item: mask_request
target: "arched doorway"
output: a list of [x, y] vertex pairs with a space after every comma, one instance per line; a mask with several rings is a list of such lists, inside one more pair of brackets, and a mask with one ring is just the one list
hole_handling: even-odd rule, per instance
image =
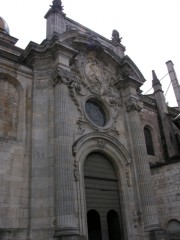
[[108, 232], [109, 236], [109, 240], [117, 240], [121, 239], [118, 237], [121, 236], [121, 232], [120, 227], [119, 217], [117, 212], [113, 210], [110, 210], [107, 215]]
[[[121, 212], [120, 205], [119, 193], [118, 188], [118, 179], [113, 165], [111, 159], [102, 154], [97, 152], [93, 152], [86, 157], [84, 165], [84, 174], [85, 192], [86, 200], [87, 216], [88, 232], [91, 231], [92, 225], [91, 227], [90, 223], [95, 224], [96, 220], [95, 219], [95, 215], [90, 218], [88, 214], [92, 209], [99, 213], [100, 217], [100, 221], [102, 237], [101, 239], [100, 237], [96, 240], [115, 240], [109, 238], [108, 228], [107, 215], [110, 210], [115, 211], [120, 216], [118, 229], [121, 229], [121, 231], [116, 229], [116, 233], [118, 234], [117, 238], [123, 240], [123, 232]], [[94, 222], [92, 221], [94, 217]]]
[[87, 215], [88, 231], [88, 239], [91, 240], [102, 240], [101, 227], [100, 217], [97, 211], [93, 210], [89, 210], [91, 211], [88, 211]]

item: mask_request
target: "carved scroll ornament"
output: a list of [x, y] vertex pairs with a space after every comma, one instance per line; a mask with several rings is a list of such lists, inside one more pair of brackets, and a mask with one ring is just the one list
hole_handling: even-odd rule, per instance
[[138, 100], [140, 99], [134, 96], [132, 96], [130, 97], [129, 98], [125, 100], [125, 104], [126, 110], [127, 112], [136, 111], [140, 112], [142, 108], [142, 103]]

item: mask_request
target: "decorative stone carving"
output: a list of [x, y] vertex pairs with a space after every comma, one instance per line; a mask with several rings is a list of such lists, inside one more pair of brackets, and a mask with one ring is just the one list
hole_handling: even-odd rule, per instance
[[[80, 113], [80, 117], [77, 121], [78, 128], [78, 132], [79, 134], [83, 134], [85, 130], [85, 125], [87, 125], [87, 121], [85, 119], [84, 111], [83, 106], [83, 102], [86, 99], [82, 97], [86, 96], [87, 97], [91, 93], [90, 89], [91, 89], [84, 80], [82, 76], [78, 70], [78, 68], [76, 65], [76, 61], [75, 59], [73, 65], [71, 68], [72, 72], [62, 69], [57, 69], [53, 72], [52, 77], [53, 80], [50, 82], [51, 86], [55, 87], [57, 83], [58, 84], [63, 84], [67, 86], [69, 90], [69, 94], [71, 98], [77, 107]], [[107, 91], [108, 95], [106, 95], [106, 93], [105, 88], [102, 87], [101, 91], [104, 91], [104, 96], [103, 94], [102, 99], [106, 101], [109, 105], [111, 108], [114, 121], [115, 122], [119, 111], [119, 107], [122, 105], [117, 93], [116, 94], [111, 91], [110, 91], [107, 86]], [[100, 128], [94, 126], [95, 130], [98, 131], [104, 131], [104, 129], [98, 129]], [[115, 130], [115, 126], [113, 126], [113, 130]], [[96, 93], [95, 96], [97, 96]]]
[[127, 167], [125, 171], [126, 178], [127, 184], [128, 187], [132, 187], [131, 178], [131, 176], [129, 168]]
[[108, 121], [108, 126], [104, 126], [103, 129], [90, 125], [97, 131], [109, 131], [111, 127], [112, 131], [116, 131], [116, 121], [121, 107], [123, 102], [119, 92], [114, 84], [116, 77], [116, 72], [102, 62], [97, 57], [95, 52], [91, 51], [87, 53], [81, 52], [78, 57], [74, 57], [71, 62], [71, 70], [69, 71], [65, 69], [59, 68], [55, 69], [52, 75], [52, 79], [49, 84], [54, 87], [58, 84], [63, 84], [67, 86], [69, 91], [70, 96], [77, 108], [80, 113], [80, 117], [77, 122], [78, 128], [78, 133], [83, 134], [85, 130], [85, 126], [87, 124], [84, 107], [84, 102], [88, 98], [88, 94], [92, 99], [92, 93], [94, 96], [94, 98], [102, 100], [108, 109], [107, 114], [109, 114], [108, 118], [111, 118], [111, 121]]
[[[77, 121], [78, 127], [78, 133], [83, 134], [85, 130], [85, 126], [87, 123], [83, 107], [85, 102], [89, 95], [91, 99], [93, 94], [95, 98], [104, 101], [105, 106], [107, 104], [110, 108], [110, 113], [109, 113], [113, 120], [111, 126], [113, 129], [113, 131], [116, 131], [115, 127], [115, 123], [119, 112], [122, 105], [122, 99], [119, 94], [119, 92], [115, 86], [114, 88], [114, 84], [116, 77], [116, 72], [107, 66], [101, 61], [96, 57], [96, 52], [92, 51], [88, 51], [88, 53], [81, 52], [78, 56], [72, 59], [71, 64], [71, 73], [66, 73], [68, 72], [63, 73], [61, 78], [54, 81], [55, 85], [58, 82], [62, 82], [63, 76], [69, 78], [65, 75], [71, 75], [71, 81], [65, 81], [69, 88], [69, 92], [72, 99], [78, 108], [78, 109], [81, 114], [79, 120]], [[93, 126], [92, 127], [97, 131], [107, 131], [107, 130]], [[57, 73], [55, 78], [57, 78]]]
[[97, 40], [97, 37], [92, 33], [94, 32], [88, 31], [86, 33], [86, 38], [92, 39], [93, 40]]
[[114, 113], [114, 123], [116, 123], [117, 119], [120, 109], [123, 105], [123, 98], [117, 96], [113, 94], [109, 96], [108, 101], [109, 99], [109, 104]]
[[90, 62], [86, 64], [85, 71], [86, 75], [89, 80], [90, 84], [94, 87], [94, 86], [98, 86], [98, 87], [102, 85], [103, 73], [103, 71], [98, 62]]
[[69, 86], [71, 84], [72, 80], [70, 80], [71, 76], [69, 75], [72, 74], [68, 71], [64, 69], [60, 68], [57, 68], [53, 71], [52, 76], [52, 80], [50, 81], [50, 85], [55, 86], [57, 85], [55, 84], [59, 84], [62, 83]]
[[139, 80], [137, 79], [139, 79], [137, 75], [131, 67], [127, 64], [123, 64], [120, 70], [119, 71], [121, 77], [124, 78], [131, 77], [137, 80], [138, 82]]
[[117, 30], [113, 30], [112, 35], [112, 42], [116, 44], [119, 44], [121, 42], [122, 36], [120, 39], [119, 32]]
[[54, 86], [57, 84], [64, 84], [68, 87], [69, 91], [69, 93], [71, 97], [81, 114], [82, 116], [82, 112], [79, 101], [77, 98], [77, 94], [78, 95], [84, 96], [86, 94], [81, 91], [81, 87], [80, 82], [76, 73], [71, 72], [64, 69], [59, 69], [61, 68], [57, 69], [52, 73], [52, 79], [50, 83], [53, 87]]
[[132, 217], [134, 224], [134, 228], [137, 228], [138, 226], [141, 222], [141, 212], [139, 211], [133, 210], [132, 213]]
[[55, 11], [59, 11], [62, 12], [63, 10], [63, 8], [61, 0], [53, 0], [51, 7], [54, 11], [57, 10]]
[[101, 139], [97, 139], [97, 145], [102, 148], [105, 148], [105, 144], [106, 144], [105, 140]]
[[110, 95], [111, 93], [112, 79], [113, 78], [110, 78], [111, 73], [109, 72], [108, 71], [102, 63], [95, 58], [91, 56], [90, 56], [84, 70], [85, 70], [85, 74], [86, 78], [88, 81], [87, 83], [90, 91], [95, 94], [102, 96]]
[[96, 35], [91, 31], [87, 31], [85, 32], [78, 32], [73, 40], [73, 44], [76, 44], [76, 48], [81, 51], [83, 50], [84, 52], [84, 46], [86, 50], [87, 51], [94, 51], [98, 53], [100, 53], [101, 52], [103, 47], [102, 46], [101, 42], [99, 41], [98, 40]]
[[79, 30], [77, 28], [71, 25], [66, 25], [66, 31], [77, 30]]
[[140, 99], [134, 96], [130, 96], [129, 98], [125, 100], [125, 104], [126, 110], [127, 112], [136, 111], [140, 112], [142, 108], [143, 107], [141, 102], [138, 100]]
[[114, 88], [114, 84], [116, 77], [116, 73], [110, 68], [97, 58], [95, 52], [89, 52], [87, 57], [82, 54], [81, 56], [77, 61], [76, 63], [80, 73], [83, 86], [91, 93], [97, 96], [98, 96], [107, 102], [113, 111], [116, 116], [118, 114], [117, 113], [122, 105], [122, 99], [119, 94], [119, 93], [115, 87]]
[[114, 80], [115, 82], [115, 72], [114, 72], [109, 68], [101, 61], [96, 57], [96, 52], [92, 51], [91, 51], [86, 55], [82, 53], [80, 57], [78, 59], [76, 63], [80, 73], [82, 77], [81, 76], [82, 83], [86, 89], [87, 89], [93, 94], [95, 94], [99, 96], [106, 96], [111, 94], [113, 83]]
[[75, 181], [79, 181], [79, 168], [78, 163], [76, 160], [73, 165], [74, 169], [73, 172], [74, 170], [74, 177]]
[[83, 121], [82, 115], [77, 121], [78, 129], [78, 133], [82, 135], [85, 131], [85, 127], [84, 124], [87, 123], [84, 119]]

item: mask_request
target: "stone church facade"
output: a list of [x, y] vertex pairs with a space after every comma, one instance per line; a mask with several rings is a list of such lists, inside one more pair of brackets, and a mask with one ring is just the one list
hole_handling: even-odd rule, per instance
[[4, 20], [0, 17], [0, 193], [0, 240], [51, 240], [55, 239], [68, 240], [80, 239], [85, 240], [144, 240], [148, 239], [169, 240], [180, 240], [180, 124], [178, 108], [171, 108], [166, 105], [161, 85], [153, 70], [153, 82], [154, 94], [146, 96], [141, 94], [140, 88], [145, 80], [140, 71], [134, 63], [125, 53], [125, 48], [121, 43], [118, 31], [114, 30], [110, 41], [89, 29], [66, 17], [64, 13], [61, 1], [55, 0], [45, 16], [47, 23], [47, 35], [40, 45], [32, 42], [23, 50], [15, 46], [17, 39], [10, 35], [8, 28]]

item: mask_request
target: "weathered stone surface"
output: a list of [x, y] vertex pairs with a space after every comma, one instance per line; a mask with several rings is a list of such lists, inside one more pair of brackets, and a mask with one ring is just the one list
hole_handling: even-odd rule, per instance
[[[53, 1], [53, 5], [45, 16], [47, 20], [47, 38], [40, 45], [32, 42], [25, 50], [17, 48], [13, 36], [0, 34], [0, 48], [1, 52], [0, 61], [0, 240], [51, 240], [55, 239], [68, 240], [87, 240], [89, 230], [89, 240], [92, 240], [91, 236], [93, 227], [98, 218], [103, 240], [108, 240], [116, 235], [123, 240], [163, 240], [178, 239], [180, 220], [180, 175], [179, 150], [174, 148], [173, 153], [173, 159], [168, 153], [176, 140], [177, 147], [180, 134], [179, 126], [171, 120], [176, 117], [178, 110], [167, 108], [166, 115], [159, 106], [165, 106], [163, 95], [157, 96], [157, 91], [151, 96], [142, 96], [139, 89], [145, 80], [140, 71], [129, 57], [124, 54], [125, 49], [118, 34], [109, 40], [66, 17], [61, 8], [61, 2]], [[148, 156], [146, 147], [147, 143], [143, 132], [146, 126], [151, 133], [154, 153]], [[166, 121], [171, 129], [162, 127], [162, 116], [166, 116]], [[93, 209], [97, 215], [90, 219], [88, 213]], [[87, 102], [93, 103], [88, 106]]]

